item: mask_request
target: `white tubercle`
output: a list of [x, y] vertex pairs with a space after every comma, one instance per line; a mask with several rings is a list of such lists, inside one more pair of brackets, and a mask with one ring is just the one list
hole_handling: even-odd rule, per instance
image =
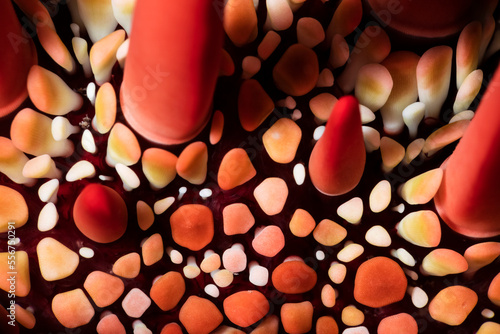
[[183, 261], [183, 257], [181, 253], [177, 250], [173, 249], [172, 247], [168, 247], [166, 250], [167, 254], [170, 258], [173, 264], [181, 264]]
[[208, 188], [206, 188], [202, 189], [199, 193], [200, 197], [205, 200], [206, 199], [210, 197], [211, 195], [212, 197], [212, 190]]
[[87, 85], [86, 90], [86, 95], [89, 100], [93, 106], [95, 105], [96, 93], [96, 86], [94, 82], [91, 82]]
[[416, 261], [412, 255], [406, 250], [403, 248], [399, 248], [392, 253], [394, 257], [398, 258], [401, 262], [411, 267], [415, 266], [416, 262]]
[[67, 173], [65, 178], [67, 182], [72, 182], [86, 178], [91, 178], [95, 176], [96, 172], [95, 168], [91, 162], [85, 160], [81, 160], [73, 165]]
[[82, 146], [84, 150], [94, 155], [97, 151], [97, 149], [94, 138], [91, 131], [89, 129], [85, 129], [82, 135], [81, 142]]
[[123, 186], [126, 191], [130, 191], [139, 187], [140, 185], [140, 180], [136, 173], [129, 167], [121, 163], [117, 163], [115, 167], [116, 170], [119, 176], [123, 183]]
[[378, 247], [387, 247], [391, 245], [391, 238], [389, 234], [385, 228], [379, 225], [375, 225], [368, 230], [365, 236], [366, 241], [372, 245]]
[[163, 213], [175, 202], [175, 198], [172, 196], [159, 200], [154, 203], [154, 211], [156, 215], [159, 215]]
[[57, 194], [59, 187], [59, 180], [57, 179], [52, 179], [42, 184], [38, 190], [38, 195], [41, 201], [44, 202], [49, 202], [56, 203], [57, 201]]
[[249, 265], [249, 282], [256, 286], [264, 286], [268, 283], [269, 277], [269, 273], [268, 269], [264, 267], [259, 265], [256, 261], [252, 261]]
[[405, 211], [405, 207], [404, 203], [402, 203], [392, 208], [392, 210], [401, 214]]
[[133, 329], [133, 334], [153, 334], [153, 333], [143, 322], [139, 320], [135, 320], [132, 325]]
[[370, 194], [369, 199], [369, 205], [372, 212], [377, 213], [381, 212], [386, 209], [389, 205], [391, 201], [391, 196], [392, 192], [390, 183], [386, 180], [382, 180], [373, 188]]
[[295, 165], [293, 169], [293, 174], [296, 184], [300, 186], [301, 185], [303, 184], [305, 180], [306, 172], [304, 165], [301, 163], [299, 163]]
[[325, 126], [323, 125], [319, 126], [314, 130], [313, 136], [313, 139], [317, 141], [321, 138], [325, 130]]
[[184, 276], [189, 279], [193, 279], [197, 277], [201, 272], [201, 271], [196, 262], [196, 260], [194, 256], [189, 256], [187, 259], [187, 264], [183, 269]]
[[343, 334], [370, 334], [366, 326], [357, 326], [357, 327], [353, 327], [347, 328], [341, 333]]
[[413, 305], [418, 308], [422, 308], [426, 306], [428, 302], [428, 297], [424, 290], [419, 287], [409, 287], [408, 289], [408, 293], [410, 294]]
[[493, 310], [489, 309], [483, 309], [481, 312], [481, 314], [484, 318], [491, 319], [495, 317], [495, 312]]
[[95, 252], [94, 251], [94, 250], [88, 247], [82, 247], [79, 249], [79, 253], [81, 257], [89, 259], [94, 257]]
[[366, 124], [371, 122], [375, 120], [376, 117], [374, 112], [369, 108], [361, 104], [359, 105], [360, 111], [362, 124]]
[[103, 175], [99, 175], [99, 180], [104, 181], [112, 181], [115, 179], [111, 176]]
[[79, 14], [92, 41], [94, 43], [106, 36], [115, 30], [117, 23], [114, 15], [111, 1], [91, 0], [77, 0]]
[[354, 243], [349, 243], [337, 254], [337, 258], [341, 261], [347, 263], [352, 261], [361, 255], [364, 251], [364, 247], [361, 245]]
[[420, 123], [424, 117], [426, 107], [424, 103], [420, 102], [416, 102], [411, 104], [404, 109], [402, 113], [404, 123], [408, 127], [410, 136], [413, 139], [417, 137], [418, 127]]
[[29, 178], [53, 178], [57, 179], [62, 176], [62, 172], [57, 168], [53, 159], [47, 154], [42, 155], [38, 156], [31, 159], [24, 165], [22, 173], [24, 177]]
[[380, 133], [375, 129], [371, 127], [366, 126], [362, 126], [362, 130], [364, 139], [365, 147], [365, 148], [368, 154], [380, 148]]
[[38, 218], [38, 222], [37, 226], [39, 231], [44, 232], [48, 231], [54, 228], [56, 225], [58, 221], [59, 217], [57, 210], [57, 209], [54, 203], [48, 202], [42, 209], [39, 214]]
[[342, 218], [352, 224], [358, 224], [362, 218], [363, 212], [363, 200], [359, 197], [355, 197], [339, 206], [337, 210], [337, 214]]
[[218, 298], [220, 294], [220, 292], [218, 288], [215, 284], [209, 284], [205, 286], [204, 290], [206, 294], [214, 298]]
[[116, 20], [124, 29], [129, 36], [130, 34], [133, 14], [136, 2], [136, 0], [111, 0], [113, 12], [114, 16]]
[[116, 57], [119, 64], [122, 69], [124, 68], [127, 55], [128, 55], [129, 46], [130, 42], [130, 39], [126, 39], [120, 46], [117, 51], [116, 53]]
[[52, 120], [52, 124], [51, 129], [52, 135], [55, 140], [58, 141], [66, 139], [71, 135], [79, 132], [80, 131], [80, 127], [72, 125], [67, 118], [61, 116], [57, 116]]
[[319, 251], [316, 251], [315, 255], [317, 260], [319, 261], [323, 261], [326, 257], [325, 253], [321, 250], [317, 250]]
[[72, 47], [78, 62], [83, 68], [85, 77], [90, 78], [92, 75], [92, 71], [90, 63], [88, 48], [88, 44], [86, 40], [78, 36], [77, 36], [72, 39]]
[[187, 191], [187, 187], [180, 187], [178, 192], [179, 192], [178, 198], [176, 199], [181, 200], [184, 195], [184, 193], [185, 195]]

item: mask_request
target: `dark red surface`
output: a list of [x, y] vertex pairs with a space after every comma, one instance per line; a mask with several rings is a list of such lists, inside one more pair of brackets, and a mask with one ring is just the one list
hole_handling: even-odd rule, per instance
[[[379, 309], [364, 307], [355, 301], [352, 294], [356, 269], [364, 260], [377, 256], [389, 256], [389, 250], [404, 247], [420, 262], [430, 250], [412, 246], [397, 236], [395, 226], [402, 216], [390, 209], [376, 215], [370, 212], [366, 201], [372, 189], [382, 179], [390, 180], [394, 190], [406, 180], [427, 170], [438, 167], [454, 148], [447, 148], [429, 160], [418, 159], [408, 166], [397, 166], [392, 173], [385, 174], [380, 170], [381, 162], [379, 151], [368, 154], [364, 173], [358, 186], [346, 195], [331, 197], [320, 194], [313, 186], [308, 176], [302, 186], [296, 185], [291, 172], [294, 165], [300, 162], [306, 165], [314, 143], [311, 138], [317, 125], [308, 109], [307, 103], [312, 93], [297, 101], [303, 116], [297, 123], [304, 133], [295, 160], [286, 165], [277, 164], [270, 159], [262, 145], [261, 136], [279, 117], [290, 117], [292, 110], [276, 109], [257, 131], [249, 133], [240, 127], [236, 110], [240, 70], [232, 76], [218, 80], [213, 107], [223, 112], [226, 124], [221, 143], [216, 146], [209, 146], [208, 180], [202, 186], [194, 186], [178, 177], [167, 188], [157, 192], [151, 191], [138, 164], [132, 167], [142, 179], [141, 186], [132, 192], [125, 192], [116, 172], [104, 163], [107, 136], [96, 136], [98, 154], [94, 156], [84, 151], [79, 143], [79, 136], [72, 136], [76, 143], [76, 152], [71, 158], [55, 158], [57, 166], [65, 172], [75, 163], [83, 158], [95, 164], [98, 174], [114, 176], [114, 181], [104, 183], [96, 178], [62, 184], [58, 194], [59, 222], [55, 229], [41, 234], [36, 227], [36, 220], [43, 205], [38, 198], [36, 190], [43, 180], [32, 188], [16, 185], [0, 173], [0, 182], [21, 192], [29, 204], [30, 218], [29, 223], [16, 231], [22, 242], [16, 249], [28, 251], [32, 289], [29, 296], [15, 299], [22, 307], [33, 306], [38, 323], [32, 331], [22, 329], [22, 333], [95, 333], [95, 328], [104, 309], [96, 308], [96, 315], [88, 325], [72, 330], [63, 328], [55, 319], [49, 306], [55, 294], [82, 286], [87, 274], [95, 270], [110, 272], [112, 265], [121, 255], [140, 250], [141, 240], [155, 233], [161, 233], [165, 246], [171, 246], [181, 250], [185, 258], [192, 254], [200, 264], [205, 249], [213, 249], [220, 254], [237, 241], [250, 246], [256, 227], [263, 225], [276, 225], [282, 228], [287, 241], [284, 249], [275, 258], [265, 258], [246, 246], [248, 261], [256, 260], [271, 271], [291, 255], [301, 256], [318, 275], [318, 283], [311, 291], [298, 295], [284, 295], [270, 285], [257, 288], [248, 282], [248, 270], [237, 276], [231, 286], [220, 290], [221, 294], [215, 303], [222, 311], [223, 299], [238, 291], [252, 289], [262, 292], [270, 302], [270, 312], [279, 315], [282, 303], [310, 300], [315, 308], [314, 321], [324, 315], [334, 316], [341, 331], [347, 327], [341, 323], [340, 313], [344, 307], [353, 303], [365, 313], [365, 326], [374, 334], [380, 320], [387, 315], [408, 312], [416, 319], [422, 333], [473, 334], [485, 319], [479, 314], [483, 308], [493, 309], [497, 315], [492, 321], [499, 322], [500, 309], [493, 306], [485, 296], [490, 281], [498, 272], [499, 259], [470, 279], [458, 274], [442, 278], [421, 276], [409, 285], [422, 287], [432, 299], [442, 288], [452, 285], [462, 284], [475, 290], [480, 296], [478, 304], [469, 318], [460, 327], [450, 327], [433, 321], [425, 308], [416, 310], [407, 294], [402, 301]], [[389, 249], [366, 245], [365, 252], [360, 258], [348, 263], [346, 281], [339, 288], [339, 297], [333, 309], [322, 308], [320, 297], [322, 285], [331, 282], [327, 274], [328, 269], [342, 245], [327, 247], [319, 245], [312, 236], [297, 238], [291, 234], [288, 224], [297, 206], [307, 210], [317, 219], [330, 218], [348, 229], [348, 240], [361, 243], [367, 230], [374, 225], [383, 225], [389, 232], [394, 242]], [[72, 210], [77, 196], [86, 185], [95, 181], [115, 189], [123, 198], [130, 212], [126, 235], [117, 241], [109, 244], [96, 244], [81, 234], [74, 224]], [[181, 204], [196, 203], [208, 206], [213, 211], [215, 226], [214, 240], [201, 252], [193, 252], [177, 246], [172, 240], [169, 225], [169, 217]], [[95, 256], [91, 259], [81, 258], [76, 272], [68, 278], [55, 282], [47, 282], [41, 277], [35, 250], [37, 243], [46, 236], [52, 236], [74, 250], [84, 246], [94, 248]], [[245, 185], [222, 192], [217, 186], [217, 171], [224, 154], [233, 147], [241, 147], [246, 150], [259, 174]], [[282, 214], [270, 217], [261, 212], [253, 197], [253, 190], [261, 181], [270, 176], [279, 176], [287, 182], [290, 194]], [[190, 294], [207, 297], [202, 291], [205, 285], [213, 282], [208, 275], [201, 275], [193, 280], [186, 280], [186, 293], [173, 311], [163, 312], [153, 303], [141, 319], [155, 334], [166, 324], [178, 320], [179, 309]], [[236, 202], [246, 203], [256, 218], [256, 225], [248, 234], [228, 237], [223, 234], [222, 208]], [[187, 186], [188, 192], [165, 213], [157, 217], [151, 229], [145, 232], [137, 226], [135, 209], [137, 200], [143, 200], [152, 206], [156, 200], [170, 196], [177, 197], [180, 186]], [[155, 277], [172, 270], [182, 272], [183, 265], [173, 265], [166, 255], [162, 260], [150, 267], [142, 266], [140, 275], [134, 279], [124, 279], [125, 292], [137, 286], [147, 293]], [[288, 45], [296, 43], [293, 28], [282, 33], [284, 42], [263, 66], [257, 77], [274, 100], [286, 97], [273, 87], [271, 69]], [[337, 207], [354, 196], [364, 198], [365, 212], [360, 225], [350, 225], [335, 214]], [[295, 14], [299, 16], [317, 16], [325, 28], [337, 3], [331, 0], [325, 7], [320, 1], [310, 0]], [[456, 233], [442, 223], [443, 235], [440, 247], [453, 249], [463, 254], [467, 247], [477, 242]], [[87, 85], [80, 69], [75, 76], [69, 76], [41, 52], [40, 62], [69, 82], [71, 87], [83, 88]], [[133, 320], [126, 316], [121, 306], [123, 297], [106, 309], [116, 314], [130, 333]], [[255, 47], [255, 43], [241, 49], [236, 48], [226, 41], [226, 47], [237, 65]], [[93, 109], [87, 100], [82, 110], [67, 115], [71, 122], [76, 125], [86, 114], [93, 117]], [[54, 18], [57, 23], [68, 28], [70, 22], [66, 7], [62, 5], [61, 13]], [[12, 115], [0, 120], [0, 135], [8, 136]], [[112, 82], [117, 91], [121, 82], [121, 70], [115, 66]], [[405, 213], [425, 209], [434, 210], [434, 204], [429, 204], [415, 207], [407, 206]], [[446, 120], [453, 103], [453, 90], [441, 116]], [[197, 193], [205, 187], [212, 189], [214, 194], [205, 201]], [[261, 1], [258, 12], [260, 28], [265, 18], [265, 2]], [[497, 60], [493, 59], [481, 67], [489, 74], [497, 65]], [[321, 64], [325, 65], [329, 54], [316, 48]], [[436, 128], [422, 126], [419, 133], [424, 138]], [[396, 138], [405, 147], [410, 141], [406, 132]], [[6, 293], [0, 292], [0, 304], [7, 307], [9, 300]], [[317, 250], [325, 251], [325, 261], [317, 261], [314, 255]], [[6, 251], [6, 235], [0, 235], [0, 251]], [[208, 129], [205, 128], [196, 140], [208, 141]], [[337, 87], [316, 89], [314, 94], [327, 91], [337, 93]], [[68, 44], [71, 36], [69, 29], [62, 32], [64, 42]], [[184, 146], [170, 146], [169, 150], [178, 155]], [[382, 131], [382, 124], [379, 116], [372, 126]], [[394, 195], [390, 207], [400, 204], [402, 200]], [[151, 145], [146, 140], [140, 140], [142, 150]], [[123, 122], [123, 116], [120, 112], [117, 119]], [[232, 325], [226, 317], [223, 324]], [[27, 101], [22, 107], [33, 106]], [[450, 40], [449, 45], [455, 45], [456, 40]], [[499, 237], [486, 240], [500, 241]], [[406, 269], [419, 270], [402, 265]]]

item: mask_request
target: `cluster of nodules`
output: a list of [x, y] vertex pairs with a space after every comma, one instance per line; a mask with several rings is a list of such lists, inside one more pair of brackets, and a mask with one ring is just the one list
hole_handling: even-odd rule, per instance
[[[97, 314], [94, 305], [103, 310], [95, 329], [99, 334], [128, 332], [118, 315], [105, 309], [120, 300], [124, 314], [133, 319], [134, 334], [151, 333], [241, 333], [237, 326], [253, 333], [340, 333], [369, 333], [365, 323], [366, 309], [377, 309], [408, 299], [417, 310], [426, 307], [432, 319], [451, 326], [461, 326], [480, 300], [476, 291], [461, 285], [448, 286], [430, 298], [420, 280], [460, 274], [471, 279], [478, 270], [494, 263], [500, 254], [500, 243], [492, 241], [477, 242], [462, 253], [441, 246], [441, 222], [435, 211], [420, 209], [438, 195], [443, 198], [445, 173], [440, 167], [409, 178], [394, 192], [388, 180], [379, 180], [366, 199], [354, 197], [337, 207], [338, 222], [297, 207], [287, 225], [259, 224], [247, 204], [236, 201], [221, 208], [222, 222], [215, 221], [212, 209], [202, 204], [181, 204], [185, 189], [149, 204], [141, 199], [131, 211], [118, 191], [101, 183], [121, 181], [125, 197], [148, 185], [152, 191], [164, 191], [178, 176], [191, 185], [204, 186], [209, 172], [209, 148], [224, 140], [224, 112], [217, 110], [212, 116], [208, 140], [191, 142], [176, 156], [167, 149], [157, 147], [141, 148], [134, 130], [116, 120], [120, 102], [110, 81], [113, 71], [126, 64], [134, 0], [102, 2], [79, 0], [71, 9], [74, 21], [72, 42], [73, 52], [89, 82], [85, 94], [95, 112], [76, 126], [66, 115], [80, 111], [85, 100], [57, 74], [35, 64], [26, 71], [26, 92], [37, 111], [27, 107], [17, 112], [11, 124], [10, 138], [0, 137], [0, 171], [13, 182], [36, 189], [43, 206], [39, 213], [36, 226], [41, 233], [60, 230], [57, 204], [60, 182], [91, 181], [77, 195], [71, 212], [77, 229], [95, 246], [120, 241], [132, 220], [146, 233], [160, 215], [169, 214], [169, 230], [175, 245], [166, 245], [160, 232], [151, 234], [140, 243], [140, 251], [119, 255], [108, 272], [96, 270], [88, 273], [82, 286], [56, 294], [51, 301], [51, 310], [62, 327], [73, 328], [88, 325]], [[385, 31], [376, 25], [359, 31], [363, 10], [361, 0], [344, 0], [338, 5], [326, 30], [319, 20], [299, 14], [305, 1], [267, 0], [263, 35], [255, 54], [244, 57], [241, 64], [235, 64], [230, 53], [222, 51], [219, 75], [232, 76], [241, 68], [241, 82], [237, 102], [240, 125], [247, 133], [260, 129], [276, 106], [287, 108], [292, 117], [279, 119], [262, 133], [263, 152], [286, 171], [294, 161], [293, 178], [299, 187], [308, 175], [316, 190], [328, 196], [347, 194], [356, 187], [365, 171], [366, 159], [374, 152], [380, 156], [384, 174], [411, 163], [417, 158], [427, 159], [464, 136], [475, 114], [469, 109], [483, 85], [483, 73], [477, 66], [499, 48], [498, 38], [490, 43], [496, 26], [492, 16], [467, 24], [462, 30], [455, 50], [448, 46], [436, 46], [419, 55], [409, 51], [391, 52], [391, 42]], [[228, 149], [217, 168], [217, 186], [223, 193], [248, 184], [259, 173], [266, 176], [252, 191], [257, 207], [269, 217], [280, 216], [289, 198], [289, 187], [284, 178], [265, 175], [265, 170], [257, 170], [244, 148]], [[309, 238], [322, 247], [335, 247], [336, 256], [327, 270], [330, 281], [320, 286], [320, 306], [333, 311], [320, 317], [312, 299], [274, 305], [262, 288], [271, 287], [284, 295], [300, 295], [312, 292], [318, 284], [318, 273], [300, 257], [291, 255], [273, 269], [247, 259], [252, 252], [265, 261], [292, 247], [285, 228], [296, 238]], [[57, 233], [42, 238], [36, 246], [37, 268], [44, 280], [52, 283], [72, 276], [83, 258], [93, 258], [94, 250], [89, 246], [74, 250], [57, 239]], [[26, 16], [34, 18], [41, 45], [51, 58], [71, 75], [77, 65], [56, 32], [47, 9], [38, 2], [16, 1]], [[229, 0], [224, 10], [223, 29], [235, 46], [246, 46], [258, 38], [258, 0]], [[20, 191], [0, 185], [0, 232], [6, 233], [13, 221], [19, 237], [12, 242], [21, 245], [23, 226], [30, 221], [28, 206]], [[282, 43], [280, 32], [296, 28], [296, 43], [288, 46], [272, 69], [273, 83], [287, 97], [276, 102], [254, 77]], [[422, 119], [439, 119], [450, 90], [454, 52], [457, 92], [449, 121], [426, 138], [418, 138]], [[104, 175], [90, 161], [80, 160], [64, 172], [58, 165], [58, 158], [74, 155], [76, 141], [87, 153], [95, 155], [104, 147], [106, 164], [114, 169], [114, 176]], [[417, 321], [407, 310], [378, 319], [378, 334], [419, 332]], [[400, 213], [398, 223], [370, 226], [361, 241], [350, 241], [349, 229], [367, 225], [362, 213], [368, 206], [371, 215], [390, 210]], [[183, 266], [182, 271], [169, 271], [155, 278], [148, 286], [126, 290], [124, 280], [132, 280], [162, 260]], [[21, 249], [16, 252], [16, 297], [28, 297], [31, 289], [29, 255]], [[163, 312], [178, 312], [178, 321], [150, 329], [144, 317], [155, 306]], [[227, 238], [253, 233], [250, 244], [235, 243], [223, 250], [213, 244], [218, 222]], [[255, 289], [233, 292], [216, 305], [222, 289], [234, 286], [234, 277], [245, 272]], [[492, 236], [499, 230], [487, 222], [474, 232], [453, 217], [452, 229], [470, 236]], [[26, 328], [35, 328], [37, 305], [16, 306], [17, 321]], [[492, 308], [500, 307], [500, 274], [488, 283], [487, 298]], [[7, 253], [0, 254], [0, 288], [9, 292]], [[306, 168], [296, 157], [299, 146], [307, 140], [314, 143]], [[202, 275], [209, 281], [199, 292], [188, 296], [187, 282]], [[313, 138], [304, 138], [299, 123], [310, 118], [317, 127]], [[500, 324], [486, 320], [476, 328], [480, 334], [499, 333]], [[407, 130], [412, 141], [407, 146], [391, 138]], [[365, 250], [368, 246], [386, 250], [387, 256], [372, 257]], [[336, 308], [336, 299], [353, 296], [356, 303]], [[325, 91], [336, 84], [348, 97], [339, 98]], [[350, 49], [346, 40], [355, 30], [360, 32], [356, 44]], [[379, 110], [385, 136], [372, 125]], [[411, 252], [412, 246], [428, 250], [422, 260]], [[346, 292], [341, 284], [353, 275], [354, 289]], [[328, 52], [328, 64], [320, 64], [317, 52]], [[495, 311], [484, 308], [481, 315], [486, 319], [495, 317]], [[348, 273], [351, 262], [361, 260], [354, 275]], [[406, 247], [390, 248], [396, 236]], [[199, 193], [203, 199], [212, 196], [208, 187]], [[313, 254], [319, 262], [325, 260], [324, 251]], [[191, 253], [205, 250], [201, 262]], [[85, 38], [83, 26], [93, 44], [89, 49]], [[297, 104], [307, 105], [311, 112], [298, 110]], [[167, 211], [176, 201], [180, 203], [174, 212]], [[316, 90], [324, 91], [306, 100]]]

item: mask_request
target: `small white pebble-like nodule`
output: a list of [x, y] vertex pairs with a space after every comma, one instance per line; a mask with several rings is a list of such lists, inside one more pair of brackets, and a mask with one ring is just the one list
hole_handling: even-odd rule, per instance
[[175, 202], [175, 198], [172, 196], [156, 201], [154, 204], [154, 211], [156, 215], [159, 215], [163, 213]]
[[88, 247], [82, 247], [79, 249], [79, 253], [81, 257], [86, 258], [88, 259], [93, 258], [94, 254], [94, 250]]
[[325, 130], [325, 126], [321, 125], [322, 126], [318, 126], [314, 131], [313, 135], [313, 139], [317, 141], [321, 138]]
[[200, 197], [205, 200], [205, 199], [209, 198], [212, 194], [212, 190], [208, 188], [206, 188], [202, 189], [199, 193]]
[[344, 334], [370, 334], [366, 326], [359, 326], [357, 327], [353, 327], [347, 328], [341, 333]]
[[389, 205], [391, 201], [391, 197], [392, 193], [390, 183], [386, 180], [382, 180], [374, 187], [370, 194], [369, 199], [369, 205], [372, 212], [377, 213], [381, 212], [386, 209]]
[[82, 146], [84, 150], [94, 155], [97, 151], [97, 149], [94, 138], [91, 131], [89, 129], [85, 129], [82, 135], [81, 142]]
[[362, 245], [354, 243], [349, 243], [351, 244], [347, 244], [337, 255], [337, 258], [341, 261], [347, 263], [352, 261], [358, 257], [364, 252], [364, 248]]
[[401, 214], [405, 211], [405, 205], [402, 203], [392, 208], [392, 210]]
[[66, 139], [71, 135], [79, 132], [81, 127], [72, 125], [67, 118], [61, 116], [57, 116], [52, 120], [51, 127], [52, 136], [56, 141], [60, 141]]
[[344, 203], [338, 207], [337, 212], [339, 216], [347, 221], [352, 224], [358, 224], [362, 218], [363, 212], [363, 200], [359, 197], [355, 197], [350, 200]]
[[269, 277], [269, 273], [268, 269], [264, 267], [259, 265], [256, 261], [252, 261], [249, 265], [249, 279], [250, 283], [251, 283], [256, 286], [264, 286], [268, 283]]
[[115, 179], [111, 176], [103, 175], [99, 175], [99, 180], [104, 181], [112, 181]]
[[220, 292], [218, 288], [215, 284], [209, 284], [205, 286], [204, 290], [206, 294], [214, 298], [218, 298], [220, 294]]
[[298, 109], [294, 109], [293, 113], [292, 111], [291, 119], [295, 121], [296, 121], [302, 118], [302, 112]]
[[44, 232], [48, 231], [54, 228], [58, 222], [59, 216], [57, 209], [54, 203], [48, 202], [42, 209], [39, 214], [38, 219], [38, 223], [37, 228], [38, 226], [39, 231]]
[[304, 165], [300, 163], [299, 163], [295, 165], [293, 169], [293, 174], [296, 184], [299, 185], [299, 186], [303, 184], [305, 180], [306, 172]]
[[41, 201], [44, 202], [49, 202], [56, 203], [57, 201], [57, 194], [59, 187], [59, 180], [57, 179], [52, 179], [48, 181], [41, 185], [38, 191], [38, 195]]
[[123, 187], [125, 191], [130, 191], [139, 187], [140, 185], [140, 180], [136, 173], [129, 167], [121, 163], [117, 163], [115, 167], [116, 170], [119, 176], [123, 183]]
[[187, 187], [180, 187], [178, 192], [179, 192], [178, 198], [176, 199], [181, 200], [184, 195], [184, 193], [185, 195], [187, 191]]
[[323, 252], [324, 251], [318, 250], [315, 255], [317, 260], [319, 261], [323, 261], [326, 257], [325, 253]]
[[96, 172], [95, 168], [91, 162], [85, 160], [81, 160], [73, 165], [67, 173], [65, 177], [67, 182], [73, 182], [86, 178], [91, 178], [95, 176]]
[[428, 297], [424, 290], [422, 288], [418, 287], [411, 287], [408, 289], [408, 293], [410, 294], [413, 305], [418, 308], [422, 308], [426, 306], [428, 302]]
[[365, 238], [367, 242], [374, 246], [381, 247], [387, 247], [391, 245], [391, 238], [389, 234], [386, 229], [382, 226], [378, 225], [376, 225], [372, 227], [366, 232]]
[[95, 105], [96, 93], [96, 86], [94, 82], [91, 82], [87, 85], [86, 90], [86, 95], [89, 100], [93, 106]]
[[398, 248], [398, 249], [391, 253], [394, 257], [398, 258], [401, 262], [411, 267], [415, 266], [416, 262], [416, 260], [414, 258], [406, 249], [402, 248]]
[[181, 253], [177, 250], [173, 249], [172, 247], [168, 247], [166, 250], [167, 254], [170, 258], [173, 264], [181, 264], [183, 261], [183, 257]]
[[374, 112], [372, 110], [365, 106], [360, 104], [359, 106], [362, 124], [366, 124], [371, 122], [375, 120], [376, 117]]
[[484, 318], [491, 319], [495, 317], [495, 312], [490, 309], [483, 309], [481, 312], [481, 314]]

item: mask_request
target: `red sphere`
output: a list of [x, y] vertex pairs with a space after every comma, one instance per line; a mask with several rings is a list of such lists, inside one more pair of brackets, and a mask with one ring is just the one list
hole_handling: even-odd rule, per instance
[[462, 29], [470, 22], [474, 20], [482, 20], [493, 13], [498, 0], [488, 0], [481, 2], [470, 0], [464, 0], [460, 1], [452, 0], [421, 0], [417, 1], [409, 0], [368, 0], [372, 13], [383, 25], [388, 25], [392, 28], [404, 34], [417, 37], [430, 38], [439, 38], [444, 37], [458, 33]]
[[73, 215], [76, 226], [85, 236], [94, 241], [100, 243], [109, 243], [117, 240], [126, 232], [128, 216], [126, 204], [120, 195], [114, 190], [106, 186], [98, 184], [90, 184], [84, 188], [76, 200], [73, 209]]

